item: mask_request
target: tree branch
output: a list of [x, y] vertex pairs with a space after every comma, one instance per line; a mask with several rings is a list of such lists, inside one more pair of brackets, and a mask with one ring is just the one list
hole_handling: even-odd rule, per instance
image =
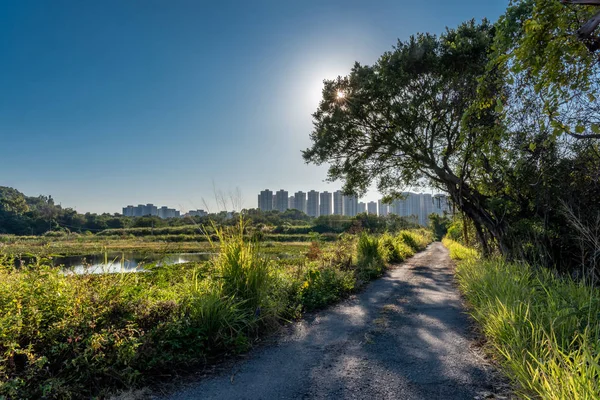
[[587, 139], [589, 138], [594, 139], [600, 139], [600, 134], [579, 134], [575, 133], [567, 132], [567, 134], [575, 138], [580, 139]]
[[600, 6], [600, 0], [562, 0], [560, 1], [564, 4], [583, 5], [593, 5]]

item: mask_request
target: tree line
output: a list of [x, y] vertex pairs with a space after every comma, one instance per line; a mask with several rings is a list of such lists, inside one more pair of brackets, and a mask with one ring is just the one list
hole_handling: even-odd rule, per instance
[[[203, 216], [163, 219], [155, 216], [135, 217], [126, 217], [119, 214], [111, 214], [77, 213], [73, 208], [65, 208], [55, 204], [52, 196], [29, 197], [13, 188], [0, 186], [0, 234], [31, 235], [41, 235], [49, 232], [80, 233], [95, 233], [104, 232], [114, 234], [129, 228], [158, 228], [192, 226], [199, 227], [236, 225], [239, 221], [238, 217], [242, 214], [250, 226], [257, 229], [275, 233], [291, 234], [356, 232], [365, 230], [371, 232], [397, 231], [403, 229], [420, 227], [417, 224], [399, 216], [380, 217], [364, 213], [353, 217], [335, 215], [312, 218], [300, 210], [291, 209], [281, 212], [276, 210], [264, 211], [257, 209], [242, 209], [240, 213], [224, 211]], [[202, 228], [192, 230], [201, 232]]]

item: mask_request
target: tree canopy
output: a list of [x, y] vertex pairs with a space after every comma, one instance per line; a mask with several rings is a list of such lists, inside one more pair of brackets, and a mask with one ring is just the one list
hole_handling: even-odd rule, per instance
[[598, 141], [593, 139], [600, 116], [597, 99], [598, 57], [577, 35], [577, 29], [594, 11], [588, 7], [563, 6], [558, 0], [524, 0], [513, 2], [497, 23], [469, 21], [440, 35], [416, 34], [382, 55], [374, 65], [355, 64], [348, 76], [325, 81], [322, 101], [313, 116], [314, 128], [310, 136], [313, 145], [302, 153], [307, 162], [329, 165], [329, 180], [343, 180], [345, 191], [360, 194], [374, 184], [386, 195], [393, 197], [406, 187], [424, 186], [448, 192], [459, 213], [473, 226], [484, 254], [496, 250], [510, 257], [569, 267], [583, 258], [591, 261], [591, 250], [575, 238], [596, 219], [600, 228], [600, 163]]

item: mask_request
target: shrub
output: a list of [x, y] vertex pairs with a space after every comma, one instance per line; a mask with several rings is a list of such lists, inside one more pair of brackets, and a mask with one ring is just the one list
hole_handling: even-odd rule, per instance
[[401, 230], [398, 235], [404, 243], [414, 250], [414, 252], [420, 251], [426, 248], [429, 243], [431, 242], [432, 238], [431, 232], [423, 230]]
[[459, 243], [445, 237], [442, 241], [445, 247], [449, 249], [450, 253], [450, 257], [455, 260], [468, 260], [478, 258], [478, 254], [476, 250], [464, 246]]
[[396, 263], [401, 262], [405, 260], [415, 254], [415, 250], [403, 241], [403, 236], [393, 236], [387, 232], [386, 234], [382, 235], [380, 239], [381, 246], [386, 249], [387, 257], [387, 261], [392, 263]]
[[355, 288], [356, 281], [352, 271], [343, 271], [330, 267], [323, 268], [310, 268], [307, 272], [305, 276], [304, 282], [300, 288], [299, 297], [304, 309], [308, 311], [323, 307], [326, 305], [337, 301], [345, 295], [349, 293]]

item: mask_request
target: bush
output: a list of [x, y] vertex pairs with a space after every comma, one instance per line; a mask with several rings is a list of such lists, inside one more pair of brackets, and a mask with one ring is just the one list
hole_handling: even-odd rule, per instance
[[300, 287], [299, 300], [304, 307], [304, 309], [308, 311], [323, 307], [337, 301], [345, 295], [349, 293], [355, 288], [356, 280], [352, 271], [344, 271], [329, 267], [323, 268], [311, 268], [307, 271], [303, 285]]
[[380, 239], [381, 246], [386, 249], [387, 255], [387, 262], [398, 263], [403, 261], [415, 254], [415, 251], [408, 245], [404, 242], [401, 236], [393, 236], [387, 232], [386, 234], [382, 235]]

